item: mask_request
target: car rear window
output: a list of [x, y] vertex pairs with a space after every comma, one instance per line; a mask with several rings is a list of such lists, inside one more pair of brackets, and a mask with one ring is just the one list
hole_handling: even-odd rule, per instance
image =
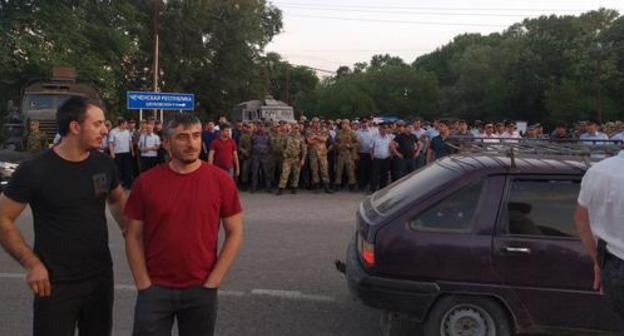
[[371, 201], [371, 204], [375, 211], [383, 215], [387, 214], [426, 195], [439, 186], [444, 185], [460, 177], [464, 172], [455, 164], [447, 160], [441, 160], [407, 176], [395, 182], [374, 194]]

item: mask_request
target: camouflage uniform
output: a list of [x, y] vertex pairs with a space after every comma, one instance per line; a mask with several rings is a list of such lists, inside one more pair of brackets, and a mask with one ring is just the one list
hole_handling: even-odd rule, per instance
[[47, 137], [45, 132], [41, 131], [35, 131], [29, 133], [27, 139], [26, 148], [29, 153], [34, 154], [41, 152], [49, 147]]
[[252, 141], [252, 137], [250, 133], [246, 132], [240, 136], [238, 144], [238, 152], [240, 163], [241, 168], [240, 175], [240, 179], [241, 183], [246, 184], [249, 182], [251, 163]]
[[336, 143], [338, 155], [336, 176], [335, 181], [335, 185], [342, 185], [342, 175], [345, 167], [347, 171], [348, 181], [348, 185], [355, 185], [356, 181], [355, 170], [355, 161], [358, 156], [357, 149], [357, 140], [355, 132], [351, 131], [341, 130], [336, 134]]
[[[326, 129], [319, 128], [318, 130], [309, 129], [305, 136], [308, 140], [308, 149], [313, 184], [318, 184], [321, 180], [325, 184], [329, 184], [327, 153], [327, 149], [326, 142], [329, 135]], [[309, 141], [310, 137], [316, 137], [316, 140]]]
[[288, 183], [290, 176], [292, 176], [291, 183], [291, 188], [296, 189], [298, 185], [301, 167], [300, 162], [306, 157], [307, 153], [305, 138], [298, 134], [292, 134], [285, 137], [284, 143], [282, 171], [279, 183], [279, 189], [285, 189]]
[[286, 137], [282, 133], [272, 132], [270, 133], [271, 151], [269, 161], [269, 172], [273, 178], [278, 178], [281, 174], [283, 156], [284, 142]]

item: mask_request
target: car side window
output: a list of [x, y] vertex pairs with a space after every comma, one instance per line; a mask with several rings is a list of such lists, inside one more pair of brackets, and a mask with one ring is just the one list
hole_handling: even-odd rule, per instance
[[504, 224], [504, 233], [512, 235], [521, 235], [555, 237], [573, 238], [578, 237], [574, 223], [574, 216], [577, 199], [580, 188], [580, 181], [572, 180], [548, 180], [512, 180], [508, 199], [503, 208], [502, 220]]
[[485, 184], [485, 180], [471, 184], [457, 191], [450, 196], [423, 212], [413, 219], [408, 222], [410, 228], [415, 231], [458, 233], [467, 233], [471, 232], [475, 219], [480, 198]]

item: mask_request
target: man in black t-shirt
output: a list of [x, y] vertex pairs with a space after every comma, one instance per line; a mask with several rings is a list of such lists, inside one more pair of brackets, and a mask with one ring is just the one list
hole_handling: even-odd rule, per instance
[[448, 121], [444, 120], [440, 120], [438, 130], [440, 134], [432, 138], [429, 149], [427, 158], [427, 162], [430, 163], [436, 160], [454, 153], [456, 152], [456, 149], [448, 143], [448, 139], [450, 135], [450, 129]]
[[416, 166], [415, 150], [415, 146], [418, 139], [405, 127], [405, 123], [402, 121], [397, 122], [398, 132], [394, 140], [396, 144], [396, 155], [398, 162], [398, 179], [414, 171]]
[[[110, 335], [112, 328], [112, 311], [114, 286], [105, 212], [107, 200], [112, 214], [123, 231], [125, 227], [125, 219], [122, 213], [126, 199], [118, 180], [115, 165], [109, 157], [97, 151], [103, 138], [107, 133], [103, 112], [97, 103], [81, 97], [72, 97], [57, 110], [58, 131], [62, 138], [60, 144], [37, 155], [19, 166], [0, 198], [0, 245], [27, 270], [26, 282], [34, 294], [34, 311], [33, 336], [74, 335], [77, 326], [81, 335]], [[31, 208], [34, 220], [35, 245], [33, 249], [27, 245], [14, 222], [28, 204]]]

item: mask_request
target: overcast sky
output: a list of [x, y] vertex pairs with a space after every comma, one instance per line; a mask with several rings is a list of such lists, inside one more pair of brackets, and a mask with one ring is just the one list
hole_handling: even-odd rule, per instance
[[267, 46], [266, 51], [276, 51], [292, 64], [304, 65], [320, 69], [334, 71], [341, 65], [351, 66], [357, 62], [368, 62], [374, 54], [386, 53], [400, 57], [410, 64], [420, 55], [428, 53], [449, 42], [457, 35], [468, 32], [486, 34], [503, 30], [507, 27], [526, 18], [552, 14], [563, 15], [575, 15], [602, 7], [615, 9], [624, 14], [624, 0], [472, 0], [468, 1], [454, 0], [386, 0], [382, 1], [364, 0], [272, 0], [271, 2], [283, 11], [284, 30]]

